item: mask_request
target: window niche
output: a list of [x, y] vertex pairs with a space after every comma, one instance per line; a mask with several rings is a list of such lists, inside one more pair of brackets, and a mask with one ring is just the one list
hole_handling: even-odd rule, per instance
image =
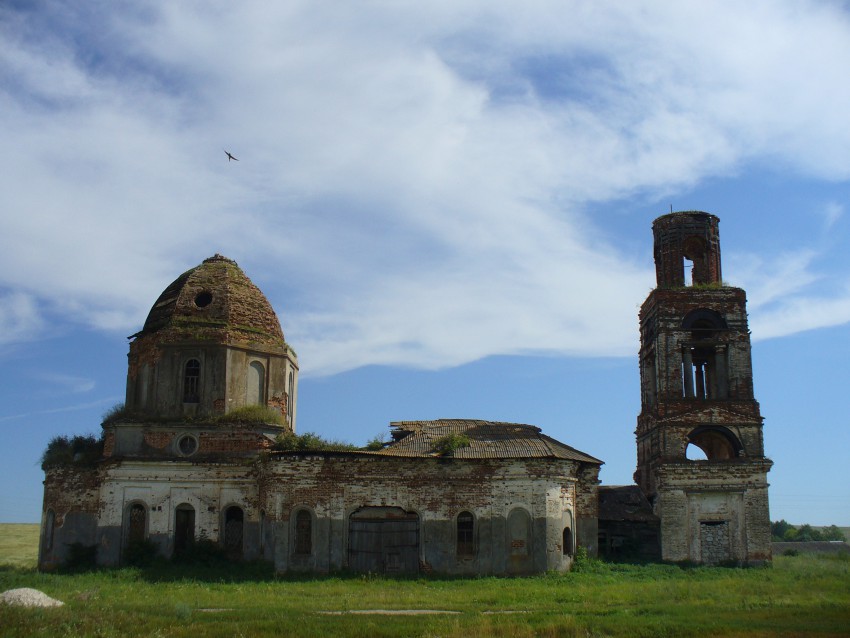
[[465, 511], [457, 515], [456, 526], [456, 545], [458, 558], [469, 558], [474, 556], [474, 518], [471, 512]]
[[306, 556], [312, 553], [312, 514], [307, 510], [302, 509], [297, 512], [295, 519], [295, 531], [294, 554], [301, 556]]

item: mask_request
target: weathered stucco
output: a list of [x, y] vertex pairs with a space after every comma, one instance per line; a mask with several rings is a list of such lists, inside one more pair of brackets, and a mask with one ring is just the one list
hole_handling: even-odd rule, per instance
[[[640, 368], [642, 409], [637, 422], [637, 485], [607, 488], [600, 508], [599, 461], [524, 424], [456, 419], [393, 422], [393, 441], [377, 452], [274, 452], [276, 436], [295, 430], [298, 363], [267, 300], [232, 261], [217, 255], [179, 277], [162, 293], [129, 348], [126, 414], [104, 423], [103, 458], [94, 469], [71, 465], [47, 469], [39, 566], [51, 570], [66, 561], [69, 543], [96, 546], [100, 564], [119, 565], [130, 542], [151, 540], [162, 555], [171, 556], [202, 537], [222, 545], [232, 559], [272, 561], [278, 571], [364, 571], [515, 575], [568, 569], [579, 545], [595, 556], [600, 546], [612, 557], [629, 546], [645, 557], [677, 561], [758, 563], [770, 559], [770, 531], [762, 419], [755, 397], [744, 291], [722, 285], [717, 217], [691, 211], [661, 217], [653, 223], [658, 284], [640, 310]], [[272, 407], [283, 419], [226, 422], [220, 417], [247, 406]], [[707, 460], [688, 460], [688, 446], [704, 450]], [[685, 262], [692, 263], [694, 286], [686, 281]]]

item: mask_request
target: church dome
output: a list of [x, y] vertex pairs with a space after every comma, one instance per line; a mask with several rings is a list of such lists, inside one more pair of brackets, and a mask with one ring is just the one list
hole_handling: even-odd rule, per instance
[[142, 330], [133, 337], [143, 337], [157, 333], [157, 341], [212, 341], [220, 343], [249, 342], [273, 346], [284, 346], [284, 336], [277, 316], [267, 299], [243, 272], [233, 260], [217, 254], [181, 275], [164, 290], [151, 309]]

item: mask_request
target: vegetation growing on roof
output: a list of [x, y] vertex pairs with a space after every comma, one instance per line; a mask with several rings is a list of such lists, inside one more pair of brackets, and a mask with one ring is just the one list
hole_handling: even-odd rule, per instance
[[79, 435], [71, 437], [59, 434], [51, 439], [41, 458], [41, 466], [43, 470], [61, 466], [94, 467], [103, 455], [104, 442], [103, 438], [99, 438], [92, 435]]
[[138, 422], [149, 418], [148, 416], [138, 412], [131, 411], [126, 408], [124, 403], [118, 403], [113, 406], [103, 414], [101, 425], [104, 427], [123, 422]]
[[225, 414], [216, 416], [204, 415], [193, 417], [186, 415], [175, 417], [164, 417], [154, 414], [127, 410], [124, 404], [117, 404], [104, 414], [102, 423], [104, 427], [123, 422], [165, 423], [176, 422], [190, 422], [200, 424], [264, 424], [285, 425], [285, 420], [280, 411], [272, 407], [257, 405], [237, 408]]
[[279, 434], [276, 439], [273, 449], [276, 451], [357, 451], [362, 449], [356, 445], [336, 440], [328, 440], [313, 432], [308, 432], [300, 435], [290, 432]]
[[434, 450], [441, 455], [447, 456], [453, 454], [457, 449], [471, 446], [471, 441], [468, 435], [464, 434], [453, 433], [439, 438], [434, 443]]
[[225, 414], [214, 417], [210, 420], [215, 423], [244, 424], [269, 424], [284, 425], [285, 421], [279, 410], [271, 407], [259, 405], [254, 405], [237, 408]]
[[382, 449], [388, 445], [388, 442], [385, 441], [382, 435], [377, 435], [369, 440], [366, 445], [364, 449], [368, 451], [378, 451]]

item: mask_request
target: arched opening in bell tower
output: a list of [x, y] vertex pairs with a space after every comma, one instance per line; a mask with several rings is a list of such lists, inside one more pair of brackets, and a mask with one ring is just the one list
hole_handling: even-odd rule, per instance
[[743, 454], [743, 446], [735, 435], [727, 429], [719, 426], [697, 427], [688, 434], [688, 442], [686, 448], [686, 457], [690, 460], [701, 460], [718, 461], [734, 459]]

